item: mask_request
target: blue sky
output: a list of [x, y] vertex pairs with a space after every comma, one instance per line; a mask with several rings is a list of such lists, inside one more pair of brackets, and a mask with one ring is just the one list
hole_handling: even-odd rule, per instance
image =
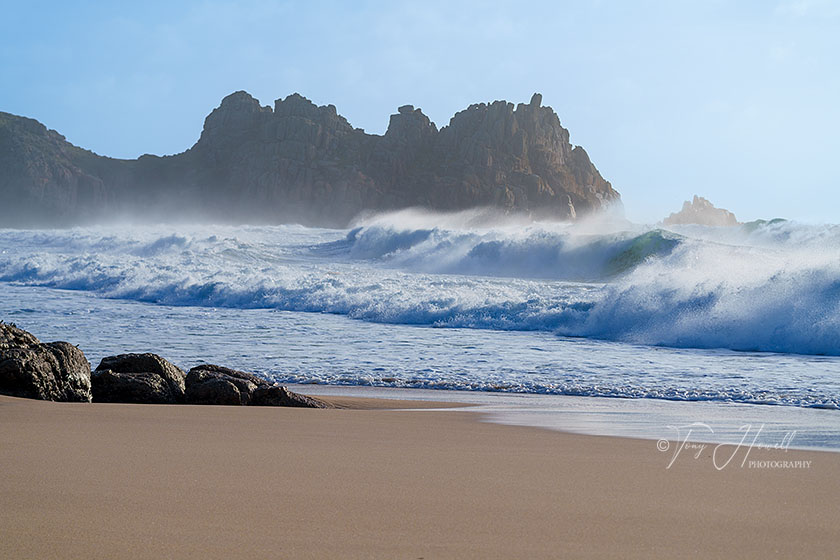
[[680, 207], [683, 200], [700, 193], [744, 220], [782, 216], [809, 222], [840, 222], [840, 195], [836, 171], [840, 125], [840, 2], [814, 0], [716, 1], [430, 2], [276, 2], [270, 1], [94, 2], [0, 1], [4, 20], [0, 43], [0, 110], [38, 119], [78, 145], [115, 158], [183, 152], [198, 139], [205, 116], [229, 93], [244, 88], [266, 105], [297, 90], [319, 104], [332, 103], [355, 126], [383, 134], [390, 114], [406, 102], [422, 108], [439, 127], [470, 103], [500, 99], [525, 103], [538, 90], [570, 131], [572, 143], [584, 146], [601, 172], [622, 195], [629, 219], [654, 222]]

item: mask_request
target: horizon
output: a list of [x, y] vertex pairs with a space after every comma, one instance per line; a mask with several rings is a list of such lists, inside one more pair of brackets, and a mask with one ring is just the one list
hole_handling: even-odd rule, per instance
[[781, 217], [804, 222], [838, 222], [831, 209], [838, 201], [833, 173], [834, 131], [840, 123], [834, 103], [840, 88], [830, 55], [840, 44], [831, 24], [840, 18], [840, 10], [826, 2], [754, 2], [732, 7], [716, 3], [699, 5], [646, 2], [634, 10], [615, 2], [536, 4], [526, 11], [504, 1], [479, 12], [477, 3], [418, 5], [366, 2], [352, 9], [333, 2], [323, 11], [309, 5], [256, 1], [243, 3], [195, 1], [172, 8], [158, 1], [144, 6], [101, 7], [92, 2], [70, 7], [50, 1], [6, 8], [13, 29], [0, 42], [5, 87], [0, 92], [0, 111], [34, 118], [80, 147], [111, 157], [132, 159], [146, 153], [164, 155], [183, 152], [197, 141], [206, 115], [228, 94], [244, 89], [264, 104], [297, 91], [318, 105], [332, 104], [352, 125], [372, 134], [383, 134], [396, 107], [411, 103], [442, 128], [452, 115], [472, 104], [500, 99], [519, 104], [538, 91], [570, 132], [572, 144], [583, 146], [602, 175], [621, 193], [627, 219], [643, 223], [657, 223], [697, 194], [734, 213], [740, 221]]

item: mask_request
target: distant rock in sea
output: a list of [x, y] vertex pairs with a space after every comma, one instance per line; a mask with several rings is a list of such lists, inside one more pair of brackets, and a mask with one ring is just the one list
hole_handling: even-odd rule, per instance
[[447, 212], [482, 206], [544, 218], [571, 220], [621, 201], [619, 193], [601, 176], [582, 147], [570, 145], [568, 133], [551, 107], [543, 107], [540, 93], [518, 106], [504, 101], [474, 104], [454, 115], [447, 126], [438, 129], [420, 109], [404, 104], [391, 118], [385, 135], [373, 135], [352, 127], [333, 105], [318, 106], [296, 93], [275, 102], [273, 107], [263, 106], [249, 94], [241, 90], [226, 97], [206, 119], [199, 141], [182, 154], [162, 157], [145, 155], [136, 160], [119, 160], [101, 156], [69, 144], [64, 137], [34, 120], [0, 112], [0, 227], [71, 225], [86, 222], [168, 220], [206, 220], [242, 223], [296, 223], [345, 227], [359, 213], [417, 207]]
[[740, 225], [733, 213], [721, 208], [716, 208], [711, 202], [704, 198], [695, 195], [692, 201], [685, 201], [680, 212], [670, 214], [663, 222], [666, 225], [682, 225], [691, 224], [711, 226], [733, 226]]

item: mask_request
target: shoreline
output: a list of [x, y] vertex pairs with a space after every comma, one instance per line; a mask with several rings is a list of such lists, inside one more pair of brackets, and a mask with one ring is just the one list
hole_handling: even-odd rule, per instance
[[482, 421], [508, 425], [526, 426], [583, 435], [631, 438], [648, 441], [679, 439], [708, 444], [749, 444], [784, 445], [786, 449], [840, 453], [840, 411], [779, 405], [766, 405], [712, 401], [680, 401], [646, 398], [626, 398], [475, 391], [466, 391], [349, 385], [289, 384], [290, 390], [323, 398], [354, 397], [407, 400], [410, 404], [428, 401], [455, 406], [471, 405], [473, 412], [482, 413]]
[[[5, 505], [0, 512], [0, 556], [69, 558], [380, 557], [553, 558], [557, 557], [628, 558], [831, 556], [840, 542], [840, 513], [832, 506], [840, 496], [834, 483], [840, 475], [840, 454], [806, 451], [754, 450], [750, 460], [768, 462], [764, 467], [738, 467], [735, 461], [719, 471], [713, 463], [711, 448], [682, 455], [668, 468], [668, 458], [650, 441], [569, 433], [485, 422], [476, 408], [435, 410], [441, 403], [342, 398], [356, 409], [307, 409], [173, 405], [143, 405], [59, 403], [0, 397], [0, 497]], [[778, 461], [810, 461], [808, 468], [771, 467]]]

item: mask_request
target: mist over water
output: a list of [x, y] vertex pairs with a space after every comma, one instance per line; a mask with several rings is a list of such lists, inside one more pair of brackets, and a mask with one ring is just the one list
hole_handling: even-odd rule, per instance
[[[406, 211], [365, 218], [348, 230], [313, 229], [300, 226], [219, 226], [93, 227], [62, 230], [0, 230], [0, 281], [9, 286], [71, 290], [106, 300], [121, 300], [156, 305], [239, 310], [258, 309], [335, 314], [370, 323], [503, 331], [521, 331], [630, 344], [642, 354], [651, 346], [837, 356], [840, 350], [840, 226], [775, 221], [724, 228], [646, 226], [606, 217], [570, 224], [506, 220], [485, 211], [441, 215]], [[818, 393], [810, 404], [840, 403], [840, 395]], [[650, 388], [635, 387], [617, 392], [644, 397]], [[737, 386], [720, 397], [739, 399]], [[321, 380], [334, 382], [336, 373], [324, 372]], [[527, 391], [528, 382], [510, 385]], [[542, 382], [539, 387], [561, 386]]]
[[192, 226], [133, 228], [105, 227], [34, 231], [1, 231], [0, 281], [27, 285], [89, 291], [102, 296], [162, 304], [246, 308], [264, 308], [344, 314], [367, 321], [476, 328], [553, 331], [559, 334], [654, 345], [836, 355], [840, 352], [840, 233], [840, 226], [814, 226], [785, 222], [725, 228], [686, 227], [666, 229], [616, 222], [569, 224], [512, 222], [489, 226], [485, 216], [469, 213], [438, 216], [414, 212], [401, 212], [372, 218], [348, 231], [304, 228], [300, 226], [231, 227]]

